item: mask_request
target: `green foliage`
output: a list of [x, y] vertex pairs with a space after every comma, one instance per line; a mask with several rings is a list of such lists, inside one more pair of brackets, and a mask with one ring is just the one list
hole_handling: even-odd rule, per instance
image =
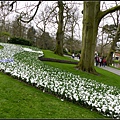
[[71, 53], [65, 49], [63, 49], [63, 53], [67, 55], [70, 55], [71, 57]]
[[0, 49], [2, 49], [4, 47], [0, 45]]
[[0, 32], [0, 37], [5, 36], [11, 37], [9, 36], [11, 36], [9, 32]]
[[113, 60], [113, 63], [120, 63], [120, 60]]
[[43, 49], [55, 50], [54, 49], [54, 44], [52, 39], [48, 32], [43, 32], [43, 33], [40, 37], [40, 42], [39, 47]]
[[15, 37], [12, 38], [11, 37], [9, 41], [8, 39], [8, 43], [18, 44], [22, 45], [26, 45], [31, 46], [32, 45], [31, 42], [23, 38]]
[[[103, 25], [102, 31], [106, 33], [107, 34], [109, 34], [108, 38], [109, 37], [110, 38], [114, 38], [115, 36], [115, 32], [116, 34], [117, 28], [119, 26], [117, 26], [113, 24], [109, 25], [107, 23], [104, 27]], [[119, 37], [120, 39], [120, 36]]]

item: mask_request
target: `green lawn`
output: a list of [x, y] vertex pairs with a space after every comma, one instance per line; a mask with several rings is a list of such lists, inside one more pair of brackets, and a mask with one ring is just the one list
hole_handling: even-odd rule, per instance
[[51, 58], [60, 59], [61, 60], [65, 60], [76, 61], [78, 61], [70, 58], [71, 57], [61, 56], [54, 54], [54, 52], [49, 50], [42, 50], [44, 53], [44, 57]]
[[[105, 117], [101, 114], [95, 111], [91, 111], [90, 109], [82, 107], [82, 106], [74, 104], [74, 103], [66, 101], [62, 101], [53, 95], [46, 93], [44, 93], [40, 90], [23, 82], [20, 81], [0, 72], [0, 118], [89, 118], [93, 119], [104, 118], [108, 118], [106, 117]], [[95, 67], [96, 69], [101, 75], [99, 76], [94, 75], [77, 70], [75, 68], [76, 65], [70, 64], [66, 64], [54, 62], [44, 62], [45, 64], [62, 69], [63, 69], [72, 73], [81, 75], [81, 77], [89, 78], [104, 83], [108, 85], [116, 86], [120, 89], [120, 76], [114, 74], [104, 70], [100, 68]], [[67, 57], [63, 57], [53, 54], [53, 52], [47, 50], [43, 50], [45, 57], [62, 59], [67, 60], [72, 60], [72, 59]]]
[[[102, 69], [102, 68], [95, 67], [96, 71], [101, 74], [99, 76], [95, 75], [80, 71], [75, 68], [76, 65], [72, 64], [67, 64], [61, 63], [63, 64], [55, 62], [54, 61], [54, 65], [53, 62], [48, 62], [44, 61], [45, 64], [55, 67], [66, 70], [67, 71], [72, 72], [72, 73], [81, 75], [81, 77], [85, 77], [86, 78], [95, 80], [99, 82], [101, 82], [108, 85], [113, 86], [118, 86], [116, 87], [120, 88], [120, 76], [110, 72]], [[45, 49], [44, 51], [45, 57], [50, 57], [47, 51]], [[66, 59], [70, 60], [72, 58], [65, 57], [61, 57], [65, 60]], [[53, 55], [57, 58], [58, 55]], [[51, 58], [52, 56], [52, 51], [51, 53]]]
[[14, 79], [6, 74], [0, 73], [0, 114], [0, 118], [106, 118], [99, 113], [94, 111], [92, 111], [90, 110], [81, 106], [79, 106], [71, 102], [66, 101], [62, 101], [53, 95], [45, 93], [44, 93], [40, 90], [23, 82], [21, 82], [18, 80]]

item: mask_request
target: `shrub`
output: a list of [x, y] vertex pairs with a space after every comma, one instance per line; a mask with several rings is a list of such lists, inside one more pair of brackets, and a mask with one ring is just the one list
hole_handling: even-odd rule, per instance
[[12, 38], [11, 37], [9, 41], [8, 39], [8, 43], [18, 44], [22, 45], [26, 45], [31, 46], [32, 45], [31, 42], [23, 38], [15, 37]]

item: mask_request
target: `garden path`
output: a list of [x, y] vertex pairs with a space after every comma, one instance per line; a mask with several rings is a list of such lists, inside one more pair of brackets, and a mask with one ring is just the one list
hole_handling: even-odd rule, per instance
[[111, 72], [116, 74], [120, 76], [120, 70], [110, 67], [107, 66], [103, 67], [103, 66], [99, 68], [101, 68]]
[[[103, 67], [97, 66], [103, 69], [111, 72], [116, 74], [120, 76], [120, 70], [107, 66], [104, 67], [102, 66]], [[79, 60], [76, 56], [74, 59], [79, 61]], [[69, 56], [67, 57], [71, 57], [71, 58], [73, 57]], [[66, 54], [65, 56], [67, 56]]]

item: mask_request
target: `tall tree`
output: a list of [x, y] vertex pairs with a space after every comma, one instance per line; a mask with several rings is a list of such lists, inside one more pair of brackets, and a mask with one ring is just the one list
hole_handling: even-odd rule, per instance
[[[117, 42], [119, 42], [120, 40], [120, 20], [119, 22], [120, 16], [120, 11], [116, 11], [115, 14], [116, 12], [116, 19], [112, 13], [110, 14], [113, 19], [114, 23], [114, 25], [111, 25], [110, 28], [114, 29], [110, 31], [114, 31], [112, 32], [111, 33], [112, 40], [111, 47], [107, 56], [107, 65], [113, 64], [112, 63], [113, 54], [116, 50]], [[118, 6], [117, 0], [116, 2], [115, 0], [116, 6]], [[107, 6], [106, 7], [107, 9]]]
[[[109, 25], [104, 25], [103, 27], [101, 27], [102, 29], [101, 32], [99, 34], [97, 39], [98, 39], [98, 43], [97, 45], [96, 48], [99, 48], [98, 52], [99, 51], [99, 54], [100, 56], [106, 56], [108, 52], [108, 51], [106, 51], [106, 48], [111, 45], [112, 39], [111, 39], [110, 34], [111, 34], [111, 29], [110, 29], [110, 32], [108, 32], [108, 30], [106, 30], [108, 28]], [[101, 34], [100, 34], [101, 33]]]
[[119, 23], [117, 30], [115, 34], [115, 38], [114, 36], [113, 41], [111, 44], [111, 47], [107, 56], [107, 65], [108, 65], [112, 64], [112, 60], [113, 54], [116, 50], [115, 48], [118, 41], [119, 41], [120, 35], [120, 25]]
[[58, 27], [56, 35], [56, 47], [54, 53], [59, 55], [63, 56], [63, 41], [64, 37], [63, 24], [63, 16], [64, 8], [63, 1], [58, 1], [59, 14], [57, 15], [59, 15], [58, 26]]
[[[107, 28], [105, 27], [106, 25], [105, 26], [106, 19], [108, 17], [103, 17], [101, 21], [102, 25], [101, 23], [101, 27], [100, 25], [98, 29], [100, 30], [101, 29], [100, 33], [98, 30], [97, 40], [97, 44], [96, 48], [100, 56], [104, 56], [103, 57], [107, 55], [108, 51], [106, 51], [106, 47], [107, 49], [108, 45], [109, 47], [112, 40], [110, 39], [109, 38], [109, 34], [106, 34], [106, 32], [104, 28]], [[102, 5], [101, 9], [105, 9], [104, 8], [106, 4], [107, 3], [103, 2]]]
[[120, 9], [120, 5], [118, 6], [113, 7], [104, 11], [101, 11], [100, 8], [100, 1], [93, 1], [95, 2], [88, 1], [84, 1], [83, 14], [83, 21], [82, 38], [82, 49], [81, 58], [77, 66], [77, 68], [83, 71], [84, 71], [95, 74], [97, 73], [94, 67], [94, 56], [96, 44], [98, 31], [98, 27], [100, 22], [103, 17], [109, 13], [115, 12], [115, 11]]
[[64, 25], [64, 31], [67, 36], [68, 33], [69, 39], [70, 44], [71, 42], [70, 48], [70, 52], [73, 52], [72, 48], [73, 48], [75, 42], [74, 37], [75, 32], [76, 34], [75, 29], [78, 24], [78, 28], [79, 26], [78, 22], [79, 16], [79, 12], [78, 7], [74, 7], [74, 3], [73, 5], [72, 3], [71, 8], [67, 8], [66, 13], [67, 11], [67, 15], [68, 17], [66, 19], [66, 23], [65, 21], [66, 25]]
[[35, 45], [35, 35], [36, 31], [33, 26], [29, 28], [27, 32], [27, 39], [33, 44], [31, 45]]
[[49, 39], [47, 40], [46, 38], [50, 38], [49, 34], [46, 30], [47, 27], [51, 22], [53, 18], [51, 15], [51, 14], [54, 10], [56, 8], [52, 8], [52, 9], [47, 5], [46, 4], [45, 8], [43, 8], [35, 18], [34, 23], [35, 21], [36, 26], [39, 30], [40, 32], [41, 30], [42, 36], [41, 38], [43, 39], [38, 40], [40, 41], [36, 43], [40, 44], [37, 46], [42, 46], [43, 49], [47, 49], [49, 47], [46, 47], [50, 45], [50, 42], [48, 43], [49, 45], [46, 44], [47, 41], [49, 41]]
[[[1, 26], [1, 31], [0, 32], [8, 32], [8, 31], [6, 27], [6, 23], [9, 21], [6, 20], [8, 15], [11, 13], [9, 12], [8, 7], [9, 1], [1, 1], [0, 4], [0, 16], [1, 20], [0, 18]], [[4, 36], [0, 39], [2, 39], [2, 42], [7, 42], [7, 38], [8, 37]]]
[[14, 21], [12, 21], [12, 26], [11, 33], [13, 37], [18, 37], [25, 38], [26, 34], [26, 29], [24, 25], [23, 23], [22, 25], [22, 22], [17, 20], [18, 16], [16, 16]]

